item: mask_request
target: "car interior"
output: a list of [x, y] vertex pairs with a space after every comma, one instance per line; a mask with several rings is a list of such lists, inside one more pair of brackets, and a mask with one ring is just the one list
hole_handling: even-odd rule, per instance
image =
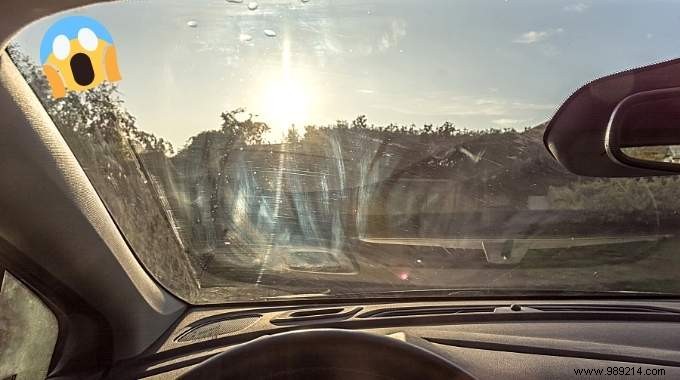
[[[195, 102], [181, 112], [203, 112], [201, 97], [246, 98], [245, 90], [211, 91], [212, 82], [239, 84], [239, 72], [226, 79], [201, 76], [215, 65], [260, 62], [267, 53], [293, 73], [301, 53], [320, 59], [304, 69], [322, 76], [340, 66], [345, 72], [318, 86], [329, 93], [364, 79], [416, 93], [419, 79], [409, 80], [412, 67], [444, 59], [451, 34], [438, 34], [440, 17], [462, 5], [481, 8], [456, 16], [455, 23], [483, 15], [490, 2], [431, 1], [434, 11], [420, 11], [416, 1], [208, 1], [3, 0], [0, 7], [0, 379], [445, 379], [680, 378], [680, 263], [676, 182], [680, 167], [674, 151], [680, 144], [680, 59], [643, 60], [634, 69], [612, 69], [570, 85], [574, 93], [561, 91], [553, 108], [508, 101], [502, 106], [547, 114], [547, 122], [527, 122], [532, 128], [475, 133], [445, 123], [437, 129], [374, 127], [365, 117], [330, 128], [289, 129], [284, 140], [262, 140], [262, 131], [298, 120], [296, 104], [307, 98], [288, 83], [270, 122], [246, 111], [209, 114], [214, 127], [176, 132], [175, 153], [163, 153], [165, 141], [136, 127], [165, 112], [168, 126], [178, 117], [172, 96]], [[111, 39], [93, 25], [95, 46], [104, 46], [102, 69], [78, 30], [82, 53], [69, 52], [78, 42], [65, 30], [68, 63], [50, 74], [47, 68], [58, 55], [56, 37], [47, 41], [51, 57], [28, 65], [40, 51], [40, 39], [60, 17], [94, 17], [108, 28]], [[352, 14], [378, 18], [388, 34], [365, 37], [376, 46], [345, 48], [356, 28]], [[559, 27], [507, 37], [512, 52], [564, 37], [577, 28]], [[570, 17], [596, 11], [601, 2], [523, 2], [520, 23], [532, 18], [531, 6], [552, 7]], [[346, 103], [372, 107], [381, 91], [364, 88], [328, 101], [341, 111]], [[472, 101], [505, 127], [499, 103]], [[672, 1], [624, 1], [620, 6], [658, 6], [662, 14]], [[152, 33], [156, 45], [131, 47], [140, 32]], [[421, 49], [412, 61], [398, 56], [420, 47], [443, 56], [429, 59]], [[502, 76], [512, 82], [514, 56], [507, 54]], [[434, 66], [439, 82], [464, 80]], [[218, 35], [210, 27], [234, 33], [234, 49]], [[428, 37], [399, 51], [399, 45], [418, 32]], [[372, 66], [370, 58], [385, 53], [392, 64]], [[325, 43], [302, 52], [303, 37]], [[491, 10], [490, 26], [508, 16]], [[110, 99], [127, 99], [130, 114]], [[277, 44], [255, 53], [245, 52], [273, 41]], [[173, 58], [194, 47], [193, 58]], [[170, 22], [179, 32], [153, 25]], [[339, 32], [315, 38], [334, 26]], [[183, 38], [172, 33], [195, 33]]]

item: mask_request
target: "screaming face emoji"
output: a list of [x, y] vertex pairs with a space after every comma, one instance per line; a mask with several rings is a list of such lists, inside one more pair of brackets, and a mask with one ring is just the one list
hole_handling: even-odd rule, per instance
[[111, 37], [107, 30], [98, 22], [88, 17], [80, 16], [71, 16], [59, 20], [48, 29], [42, 40], [40, 50], [40, 58], [43, 69], [52, 90], [52, 97], [57, 98], [65, 97], [67, 91], [83, 91], [97, 86], [106, 80], [113, 82], [119, 81], [121, 77], [117, 62], [116, 50]]

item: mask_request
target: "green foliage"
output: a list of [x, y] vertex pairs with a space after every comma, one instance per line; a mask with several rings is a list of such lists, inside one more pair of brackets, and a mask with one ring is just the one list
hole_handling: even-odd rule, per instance
[[173, 148], [170, 142], [138, 129], [136, 125], [136, 119], [127, 110], [116, 85], [112, 83], [107, 82], [93, 89], [81, 93], [69, 92], [64, 98], [58, 99], [52, 98], [48, 83], [41, 69], [22, 53], [17, 45], [10, 45], [7, 50], [20, 71], [39, 98], [57, 126], [63, 131], [68, 126], [69, 134], [76, 134], [81, 139], [87, 140], [94, 137], [124, 152], [126, 144], [131, 143], [145, 151], [153, 151], [173, 154]]
[[297, 130], [293, 125], [292, 127], [288, 129], [285, 139], [285, 143], [290, 144], [296, 144], [300, 142], [301, 138], [301, 137]]
[[267, 124], [260, 122], [253, 122], [251, 113], [246, 120], [240, 121], [238, 120], [237, 115], [245, 113], [245, 109], [239, 108], [234, 110], [222, 113], [220, 116], [222, 120], [221, 131], [232, 146], [246, 144], [248, 145], [263, 144], [264, 134], [270, 130], [270, 128]]
[[352, 122], [352, 128], [355, 129], [364, 129], [368, 128], [367, 119], [365, 115], [360, 115], [353, 121]]

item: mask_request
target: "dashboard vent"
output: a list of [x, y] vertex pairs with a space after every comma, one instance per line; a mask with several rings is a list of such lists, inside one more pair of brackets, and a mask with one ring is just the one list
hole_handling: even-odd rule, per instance
[[360, 311], [362, 307], [347, 308], [349, 307], [340, 307], [336, 308], [310, 309], [283, 313], [269, 321], [273, 324], [281, 325], [290, 324], [295, 324], [321, 322], [332, 320], [345, 320], [350, 318]]
[[179, 342], [184, 342], [210, 338], [214, 338], [225, 335], [229, 335], [245, 329], [253, 325], [260, 319], [261, 315], [249, 315], [247, 316], [240, 316], [232, 318], [213, 321], [189, 328], [179, 335], [175, 340]]

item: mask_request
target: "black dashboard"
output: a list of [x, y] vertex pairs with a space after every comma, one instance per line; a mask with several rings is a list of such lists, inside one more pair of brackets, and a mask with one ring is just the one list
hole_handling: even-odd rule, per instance
[[[108, 374], [108, 378], [191, 379], [216, 378], [331, 378], [404, 379], [420, 373], [420, 378], [517, 378], [530, 379], [587, 377], [592, 378], [680, 378], [680, 308], [675, 302], [595, 301], [565, 301], [472, 302], [439, 302], [361, 305], [357, 304], [289, 306], [233, 309], [195, 309], [187, 313], [171, 332], [141, 356], [117, 363]], [[442, 372], [424, 372], [439, 368]]]

